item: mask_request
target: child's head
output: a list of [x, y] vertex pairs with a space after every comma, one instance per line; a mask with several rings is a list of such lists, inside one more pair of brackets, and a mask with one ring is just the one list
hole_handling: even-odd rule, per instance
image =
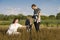
[[33, 10], [37, 8], [38, 7], [34, 4], [33, 3], [31, 7]]
[[29, 16], [26, 18], [30, 20], [30, 23], [34, 22], [33, 21], [32, 17], [30, 16]]
[[13, 23], [18, 23], [19, 19], [18, 21], [18, 18], [15, 18], [13, 21]]

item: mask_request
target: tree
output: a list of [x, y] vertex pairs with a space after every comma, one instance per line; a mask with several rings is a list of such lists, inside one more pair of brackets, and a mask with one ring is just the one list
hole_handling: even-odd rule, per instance
[[55, 16], [56, 15], [51, 15], [50, 14], [49, 19], [56, 19]]
[[0, 20], [3, 20], [4, 19], [4, 15], [2, 14], [0, 14]]
[[3, 21], [4, 20], [9, 20], [8, 15], [4, 15]]
[[57, 14], [56, 19], [60, 19], [60, 12], [58, 13]]
[[16, 19], [16, 15], [9, 15], [8, 18], [10, 20], [14, 19], [15, 17]]
[[47, 20], [48, 18], [48, 16], [46, 16], [42, 15], [41, 18], [43, 20]]
[[26, 19], [27, 17], [22, 14], [18, 14], [17, 17], [19, 19]]

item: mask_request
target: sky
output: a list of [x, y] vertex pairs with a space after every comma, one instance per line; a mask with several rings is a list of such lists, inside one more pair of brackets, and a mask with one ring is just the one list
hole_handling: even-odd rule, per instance
[[48, 15], [46, 16], [53, 15], [58, 15], [56, 14], [60, 12], [60, 0], [0, 0], [0, 14], [10, 15], [11, 14], [17, 15], [18, 14], [29, 15], [33, 15], [33, 11], [31, 7], [32, 4], [36, 4], [38, 7], [39, 8], [41, 9], [41, 14], [44, 15]]

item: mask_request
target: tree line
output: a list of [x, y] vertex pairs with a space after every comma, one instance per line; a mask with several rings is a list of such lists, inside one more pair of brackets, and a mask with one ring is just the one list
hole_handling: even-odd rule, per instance
[[[28, 16], [31, 17], [32, 17], [32, 15], [28, 15], [26, 16], [22, 14], [14, 15], [8, 15], [0, 14], [0, 18], [1, 22], [3, 20], [7, 21], [5, 20], [11, 20], [15, 18], [22, 19], [20, 20], [25, 20]], [[47, 16], [43, 15], [41, 17], [42, 20], [51, 20], [49, 19], [56, 20], [54, 19], [60, 20], [60, 12], [58, 13], [57, 13], [56, 17], [55, 15], [51, 15]]]

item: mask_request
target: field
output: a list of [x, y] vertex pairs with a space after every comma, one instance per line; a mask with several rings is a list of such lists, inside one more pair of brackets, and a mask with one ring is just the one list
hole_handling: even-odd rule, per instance
[[[52, 24], [50, 21], [48, 22], [45, 21], [41, 23], [40, 27], [40, 31], [38, 32], [37, 33], [34, 27], [33, 25], [33, 27], [31, 31], [32, 32], [28, 32], [27, 33], [26, 28], [19, 28], [18, 31], [22, 34], [20, 35], [12, 35], [10, 36], [6, 34], [7, 29], [8, 31], [9, 24], [12, 22], [6, 21], [0, 21], [0, 40], [60, 40], [60, 21], [57, 25], [57, 23], [54, 23], [57, 21], [53, 21]], [[22, 19], [20, 22], [20, 24], [23, 24], [24, 25], [23, 21], [24, 22]], [[44, 24], [44, 22], [45, 22], [45, 23]], [[50, 23], [51, 23], [51, 24], [50, 25]]]
[[26, 31], [26, 29], [25, 28], [19, 29], [17, 30], [22, 33], [20, 34], [22, 35], [12, 35], [10, 36], [6, 34], [7, 28], [8, 30], [8, 25], [2, 25], [4, 26], [0, 25], [0, 40], [60, 40], [60, 29], [58, 28], [49, 28], [51, 29], [47, 28], [40, 28], [40, 32], [36, 32], [34, 28], [31, 30], [31, 33]]

